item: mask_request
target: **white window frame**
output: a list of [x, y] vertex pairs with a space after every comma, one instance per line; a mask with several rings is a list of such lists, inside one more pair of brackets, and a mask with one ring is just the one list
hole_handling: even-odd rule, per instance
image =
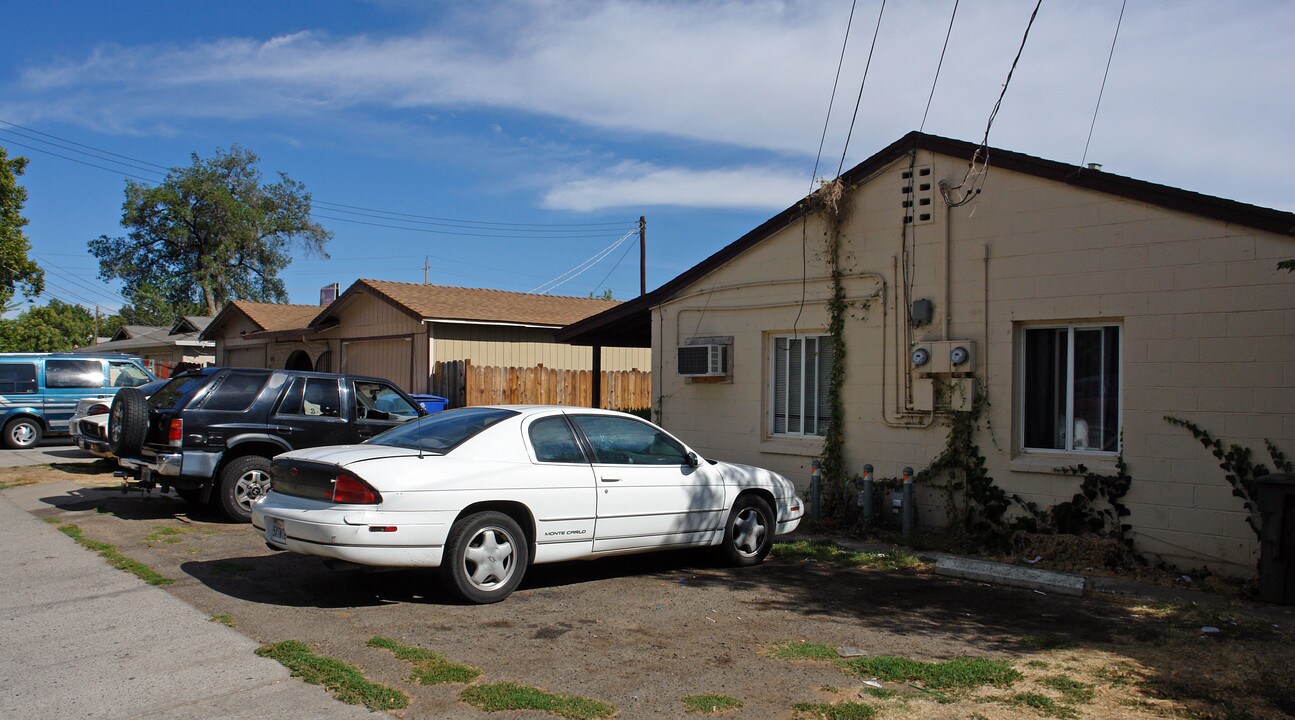
[[[1070, 453], [1092, 456], [1115, 457], [1122, 451], [1122, 439], [1120, 430], [1123, 426], [1125, 366], [1123, 359], [1125, 344], [1124, 328], [1122, 322], [1083, 322], [1079, 323], [1056, 323], [1021, 325], [1018, 330], [1018, 349], [1019, 371], [1017, 382], [1017, 395], [1019, 402], [1016, 415], [1018, 424], [1017, 435], [1018, 446], [1024, 453]], [[1081, 330], [1105, 329], [1115, 327], [1119, 341], [1116, 363], [1119, 370], [1119, 380], [1117, 386], [1116, 451], [1087, 448], [1074, 449], [1074, 405], [1075, 383], [1075, 332]], [[1067, 330], [1067, 343], [1064, 428], [1065, 429], [1065, 448], [1030, 447], [1026, 445], [1026, 399], [1027, 358], [1026, 333], [1031, 330]]]
[[[819, 439], [826, 435], [826, 420], [820, 428], [819, 413], [807, 414], [808, 389], [812, 389], [819, 403], [816, 411], [830, 402], [830, 387], [827, 396], [819, 397], [819, 361], [822, 347], [830, 347], [831, 336], [824, 334], [775, 334], [768, 336], [769, 368], [767, 431], [770, 437]], [[787, 356], [789, 362], [792, 342], [800, 342], [800, 397], [799, 416], [801, 420], [801, 428], [797, 433], [786, 429], [780, 432], [776, 430], [776, 425], [778, 390], [777, 386], [778, 344], [780, 340], [788, 340]], [[792, 395], [789, 377], [788, 386], [784, 396], [784, 414], [787, 419], [787, 426], [791, 425], [790, 400]], [[808, 344], [806, 340], [815, 340], [815, 351], [811, 357], [806, 351]], [[806, 432], [806, 426], [811, 419], [814, 425], [811, 431]], [[812, 377], [812, 383], [807, 386], [806, 379]], [[790, 374], [790, 362], [787, 368]]]

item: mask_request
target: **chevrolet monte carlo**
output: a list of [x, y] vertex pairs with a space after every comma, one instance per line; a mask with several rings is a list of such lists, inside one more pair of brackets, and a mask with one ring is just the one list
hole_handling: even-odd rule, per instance
[[252, 505], [252, 521], [271, 548], [367, 566], [437, 568], [448, 591], [469, 602], [486, 603], [501, 601], [519, 585], [529, 565], [693, 546], [713, 546], [732, 565], [754, 565], [765, 559], [775, 536], [795, 530], [804, 512], [791, 481], [768, 470], [704, 459], [658, 426], [624, 413], [566, 407], [503, 406], [465, 408], [438, 413], [388, 431], [363, 444], [312, 448], [279, 454], [272, 463], [271, 491]]

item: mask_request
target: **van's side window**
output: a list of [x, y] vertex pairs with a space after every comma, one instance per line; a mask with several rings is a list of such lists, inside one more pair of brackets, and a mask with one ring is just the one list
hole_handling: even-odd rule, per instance
[[133, 363], [128, 362], [110, 361], [109, 366], [109, 385], [113, 387], [137, 387], [148, 383], [153, 380], [139, 367]]
[[36, 370], [34, 363], [6, 363], [0, 365], [0, 394], [33, 394], [37, 392]]
[[98, 388], [104, 386], [104, 376], [102, 362], [98, 360], [47, 359], [45, 363], [46, 388]]

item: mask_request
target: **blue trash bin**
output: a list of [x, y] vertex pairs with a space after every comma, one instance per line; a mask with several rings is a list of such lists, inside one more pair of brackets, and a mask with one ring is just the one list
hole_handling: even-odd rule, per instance
[[446, 409], [448, 405], [448, 401], [446, 398], [429, 394], [415, 394], [410, 396], [430, 414], [440, 412]]

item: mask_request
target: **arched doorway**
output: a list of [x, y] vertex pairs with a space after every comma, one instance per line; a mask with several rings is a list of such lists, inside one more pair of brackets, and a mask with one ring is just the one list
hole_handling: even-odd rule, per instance
[[313, 365], [308, 354], [302, 350], [295, 350], [288, 357], [284, 369], [291, 370], [310, 371], [314, 369]]

